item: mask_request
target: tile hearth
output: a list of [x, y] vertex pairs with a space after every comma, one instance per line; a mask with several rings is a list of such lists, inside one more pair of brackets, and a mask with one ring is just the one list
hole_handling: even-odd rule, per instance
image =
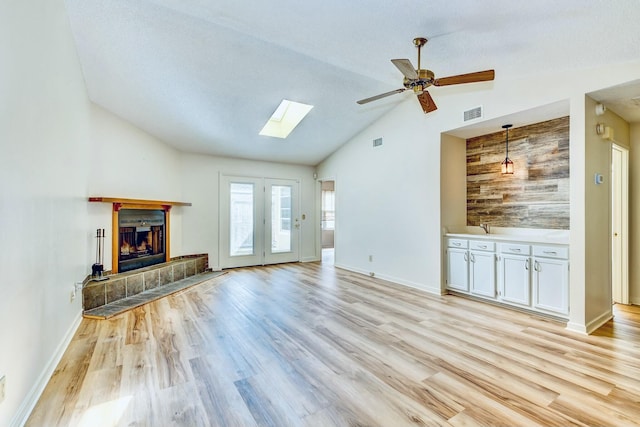
[[83, 288], [83, 301], [84, 317], [102, 318], [109, 317], [120, 311], [132, 308], [170, 294], [203, 281], [216, 277], [216, 273], [211, 273], [208, 268], [208, 254], [177, 257], [169, 262], [158, 264], [124, 273], [107, 275], [105, 280], [89, 280]]
[[216, 272], [206, 272], [194, 275], [168, 284], [163, 286], [154, 288], [144, 291], [132, 296], [123, 298], [118, 300], [95, 308], [84, 311], [83, 315], [85, 318], [100, 319], [107, 319], [137, 307], [196, 285], [216, 278], [226, 273], [220, 271]]

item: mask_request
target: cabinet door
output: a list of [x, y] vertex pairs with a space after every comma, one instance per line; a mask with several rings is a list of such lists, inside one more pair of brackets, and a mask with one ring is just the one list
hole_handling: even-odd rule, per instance
[[569, 278], [568, 261], [542, 258], [533, 258], [534, 268], [533, 275], [534, 279], [533, 294], [533, 307], [537, 309], [565, 315], [569, 313], [568, 293], [569, 289]]
[[471, 251], [469, 255], [470, 261], [469, 266], [469, 270], [471, 293], [491, 298], [495, 298], [496, 294], [495, 267], [495, 253], [489, 252]]
[[447, 248], [447, 288], [467, 292], [469, 288], [468, 283], [468, 251], [463, 249]]
[[501, 254], [500, 272], [501, 286], [501, 300], [506, 302], [529, 306], [531, 301], [530, 294], [530, 258], [525, 256], [512, 255], [508, 254]]

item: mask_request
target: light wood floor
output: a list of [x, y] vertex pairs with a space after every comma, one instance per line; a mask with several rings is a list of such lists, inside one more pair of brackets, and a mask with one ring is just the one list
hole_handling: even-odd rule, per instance
[[238, 269], [198, 286], [108, 320], [84, 320], [30, 418], [27, 426], [395, 426], [535, 426], [619, 426], [640, 424], [640, 308], [616, 307], [616, 319], [589, 337], [566, 332], [563, 324], [454, 296], [440, 297], [315, 263]]

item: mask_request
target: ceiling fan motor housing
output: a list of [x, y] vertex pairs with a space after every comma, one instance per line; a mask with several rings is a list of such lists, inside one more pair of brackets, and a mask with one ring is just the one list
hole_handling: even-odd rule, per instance
[[434, 73], [430, 70], [420, 69], [415, 71], [418, 75], [418, 79], [409, 79], [405, 77], [403, 81], [404, 87], [413, 91], [417, 94], [419, 94], [428, 87], [432, 85], [435, 77]]

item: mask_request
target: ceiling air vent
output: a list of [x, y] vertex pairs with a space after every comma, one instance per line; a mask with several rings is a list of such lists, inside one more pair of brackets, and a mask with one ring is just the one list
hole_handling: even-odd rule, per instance
[[381, 146], [383, 142], [382, 138], [377, 138], [373, 140], [373, 147], [376, 147]]
[[482, 118], [483, 114], [482, 110], [482, 106], [480, 106], [464, 111], [464, 120], [465, 122], [479, 118]]

